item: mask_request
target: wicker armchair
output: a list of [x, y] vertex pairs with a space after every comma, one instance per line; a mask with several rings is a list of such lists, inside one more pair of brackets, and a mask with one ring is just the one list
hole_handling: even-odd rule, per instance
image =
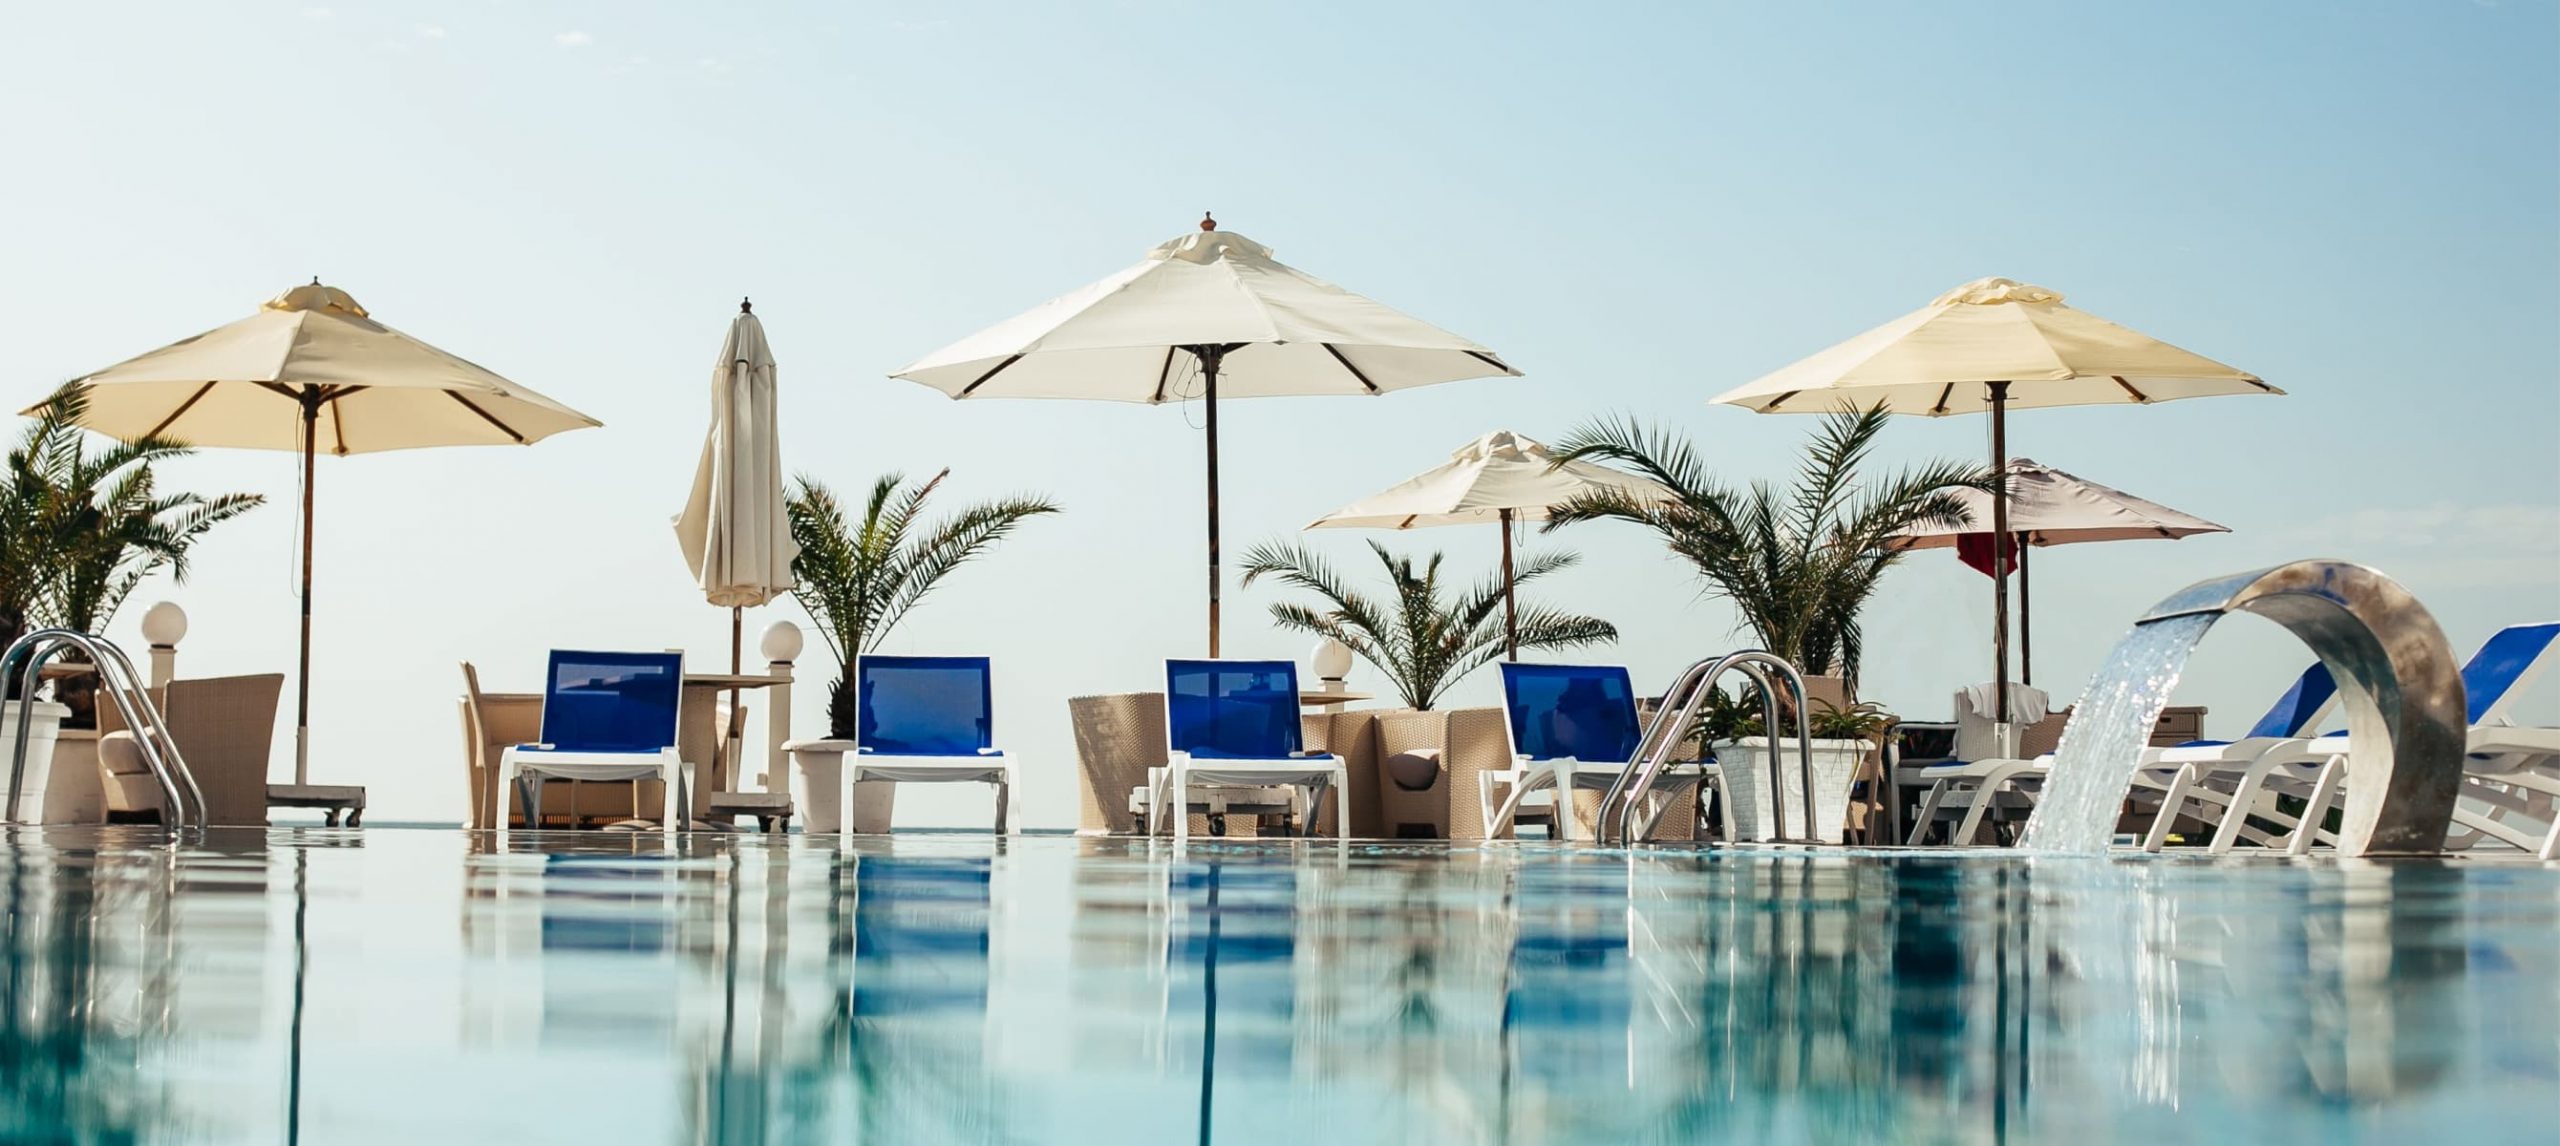
[[[267, 822], [267, 775], [283, 678], [279, 673], [175, 681], [153, 692], [180, 754], [205, 797], [207, 823], [219, 826], [264, 826]], [[99, 705], [99, 763], [110, 816], [162, 815], [164, 798], [114, 704]]]

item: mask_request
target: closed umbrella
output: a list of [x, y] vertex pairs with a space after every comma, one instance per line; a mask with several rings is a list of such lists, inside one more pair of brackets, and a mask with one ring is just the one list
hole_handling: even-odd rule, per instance
[[779, 454], [776, 367], [762, 324], [743, 300], [713, 369], [711, 421], [685, 507], [673, 523], [688, 566], [710, 604], [732, 609], [732, 674], [740, 671], [743, 608], [762, 605], [796, 587], [791, 565], [800, 550], [790, 533]]
[[296, 784], [307, 784], [315, 457], [321, 449], [337, 455], [456, 445], [528, 445], [552, 434], [602, 424], [477, 365], [379, 323], [347, 293], [315, 282], [273, 297], [249, 317], [80, 378], [90, 391], [83, 427], [123, 440], [160, 435], [196, 446], [299, 451], [303, 459], [300, 653], [295, 746]]
[[1559, 464], [1545, 445], [1507, 430], [1490, 433], [1453, 452], [1445, 463], [1377, 494], [1324, 515], [1306, 528], [1377, 528], [1398, 530], [1447, 525], [1498, 525], [1501, 529], [1507, 657], [1517, 659], [1516, 603], [1512, 593], [1513, 553], [1512, 528], [1517, 521], [1544, 520], [1550, 508], [1601, 489], [1622, 489], [1644, 499], [1671, 500], [1671, 491], [1655, 482], [1584, 461]]
[[[2227, 527], [2020, 457], [2007, 462], [2009, 505], [2007, 517], [2013, 543], [2020, 546], [2014, 559], [2019, 577], [2020, 679], [2031, 684], [2031, 619], [2027, 549], [2041, 546], [2142, 539], [2176, 539], [2199, 534], [2229, 532]], [[1957, 548], [1965, 561], [1989, 575], [1995, 574], [1989, 532], [1968, 525], [1926, 524], [1913, 526], [1899, 534], [1898, 549]], [[1954, 495], [1965, 503], [1971, 523], [1987, 522], [1991, 512], [1989, 494], [1963, 489]]]
[[[1713, 399], [1762, 413], [1819, 413], [1880, 404], [1892, 412], [1935, 417], [1988, 411], [1991, 416], [1991, 466], [1998, 475], [2006, 460], [2005, 417], [2009, 408], [2107, 404], [2146, 404], [2183, 398], [2284, 392], [2247, 373], [2065, 305], [2060, 292], [1994, 276], [1959, 285], [1922, 308]], [[2009, 497], [1991, 497], [1994, 582], [1995, 703], [2001, 716], [2008, 714], [2007, 548], [2010, 542]]]
[[[728, 607], [732, 613], [731, 675], [742, 672], [742, 609], [762, 605], [797, 585], [790, 567], [799, 550], [789, 530], [779, 454], [777, 368], [760, 321], [753, 313], [751, 301], [743, 300], [713, 368], [711, 422], [685, 507], [674, 520], [674, 529], [692, 573], [710, 605]], [[726, 775], [735, 781], [737, 761], [726, 761]], [[732, 689], [729, 702], [734, 712], [738, 694]]]
[[944, 348], [893, 374], [960, 398], [1066, 398], [1159, 404], [1193, 397], [1188, 381], [1196, 374], [1206, 414], [1209, 655], [1218, 655], [1220, 597], [1218, 399], [1294, 395], [1374, 395], [1454, 380], [1519, 373], [1484, 347], [1275, 261], [1269, 249], [1204, 217], [1200, 231], [1160, 244], [1137, 264]]

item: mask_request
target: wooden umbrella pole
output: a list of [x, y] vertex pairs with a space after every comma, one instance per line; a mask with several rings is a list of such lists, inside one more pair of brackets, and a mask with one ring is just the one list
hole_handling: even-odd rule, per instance
[[1499, 510], [1499, 527], [1502, 533], [1502, 573], [1504, 601], [1506, 650], [1506, 660], [1516, 662], [1518, 658], [1518, 640], [1514, 578], [1514, 560], [1512, 531], [1514, 512], [1511, 508]]
[[1221, 576], [1217, 385], [1220, 354], [1212, 348], [1199, 348], [1194, 351], [1202, 366], [1205, 381], [1206, 431], [1208, 598], [1207, 633], [1209, 658], [1216, 659], [1220, 652], [1220, 616]]
[[[739, 709], [741, 691], [733, 686], [728, 692], [730, 720], [721, 724], [715, 758], [720, 760], [719, 779], [729, 787], [723, 791], [740, 787], [737, 781], [737, 761], [728, 759], [729, 744], [728, 731]], [[733, 676], [742, 675], [742, 606], [732, 606], [732, 635], [729, 673]]]
[[319, 389], [306, 387], [298, 394], [303, 416], [302, 552], [300, 590], [300, 626], [297, 710], [295, 741], [295, 785], [308, 785], [308, 776], [313, 570], [317, 419], [323, 396]]
[[[1992, 470], [1996, 485], [1992, 506], [1992, 563], [1995, 587], [1994, 617], [1995, 687], [1995, 711], [1991, 718], [1996, 726], [2009, 724], [2009, 626], [2008, 603], [2009, 492], [2006, 480], [2005, 410], [2010, 382], [1996, 381], [1988, 384], [1992, 418], [1991, 433]], [[2012, 746], [2002, 745], [2003, 753], [2010, 751]]]

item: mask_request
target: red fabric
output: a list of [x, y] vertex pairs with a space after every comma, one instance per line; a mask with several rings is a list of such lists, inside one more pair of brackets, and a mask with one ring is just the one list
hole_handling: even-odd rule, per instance
[[[1985, 532], [1958, 535], [1956, 548], [1958, 557], [1965, 564], [1986, 576], [1993, 576], [1993, 543], [1995, 535]], [[2008, 571], [2014, 572], [2018, 562], [2018, 549], [2014, 539], [2004, 555]]]

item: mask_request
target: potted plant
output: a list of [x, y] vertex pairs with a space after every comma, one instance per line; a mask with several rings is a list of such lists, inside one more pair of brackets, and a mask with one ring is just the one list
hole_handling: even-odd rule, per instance
[[1869, 481], [1861, 472], [1890, 416], [1881, 407], [1831, 414], [1806, 449], [1800, 479], [1790, 491], [1762, 481], [1740, 489], [1713, 477], [1697, 449], [1675, 435], [1624, 421], [1602, 421], [1575, 431], [1555, 449], [1560, 458], [1616, 464], [1670, 489], [1672, 499], [1658, 502], [1618, 489], [1594, 489], [1552, 510], [1545, 529], [1598, 520], [1621, 520], [1652, 529], [1672, 553], [1691, 564], [1713, 593], [1731, 603], [1759, 645], [1809, 674], [1837, 672], [1854, 689], [1862, 648], [1859, 615], [1887, 571], [1903, 558], [1896, 535], [1916, 525], [1962, 525], [1970, 519], [1956, 490], [1991, 488], [1995, 479], [1984, 467], [1941, 461]]
[[[1813, 822], [1808, 832], [1804, 811], [1806, 766], [1800, 755], [1789, 713], [1782, 711], [1776, 754], [1777, 796], [1791, 839], [1841, 843], [1848, 825], [1850, 796], [1863, 761], [1875, 747], [1875, 739], [1893, 720], [1872, 702], [1840, 708], [1818, 701], [1806, 722], [1812, 738], [1810, 768], [1814, 799]], [[1768, 840], [1776, 837], [1772, 798], [1772, 739], [1762, 731], [1756, 692], [1733, 704], [1749, 709], [1749, 717], [1706, 732], [1724, 734], [1709, 744], [1723, 776], [1725, 829], [1730, 840]]]
[[[1503, 586], [1498, 578], [1445, 595], [1439, 553], [1419, 564], [1373, 541], [1369, 545], [1386, 572], [1391, 596], [1383, 602], [1354, 588], [1314, 552], [1301, 544], [1270, 542], [1257, 547], [1245, 558], [1244, 586], [1266, 576], [1316, 595], [1318, 603], [1274, 603], [1271, 614], [1280, 627], [1337, 640], [1386, 675], [1407, 708], [1428, 712], [1452, 685], [1504, 653]], [[1610, 622], [1522, 603], [1517, 610], [1518, 646], [1525, 650], [1571, 648], [1614, 640], [1618, 634]], [[1573, 565], [1577, 559], [1569, 552], [1550, 551], [1522, 561], [1512, 580], [1515, 587]]]
[[[1019, 496], [968, 506], [928, 527], [920, 520], [929, 500], [949, 473], [948, 468], [912, 487], [896, 472], [876, 479], [857, 521], [828, 487], [806, 476], [798, 478], [785, 507], [799, 553], [792, 565], [798, 584], [793, 594], [811, 616], [841, 669], [829, 692], [829, 738], [790, 745], [807, 789], [801, 804], [812, 832], [838, 831], [843, 811], [832, 794], [839, 790], [842, 753], [852, 749], [859, 714], [852, 665], [857, 656], [875, 650], [903, 618], [950, 575], [1033, 517], [1060, 512], [1056, 504], [1035, 496]], [[886, 832], [892, 810], [890, 785], [882, 784], [878, 793], [859, 793], [854, 830]]]

